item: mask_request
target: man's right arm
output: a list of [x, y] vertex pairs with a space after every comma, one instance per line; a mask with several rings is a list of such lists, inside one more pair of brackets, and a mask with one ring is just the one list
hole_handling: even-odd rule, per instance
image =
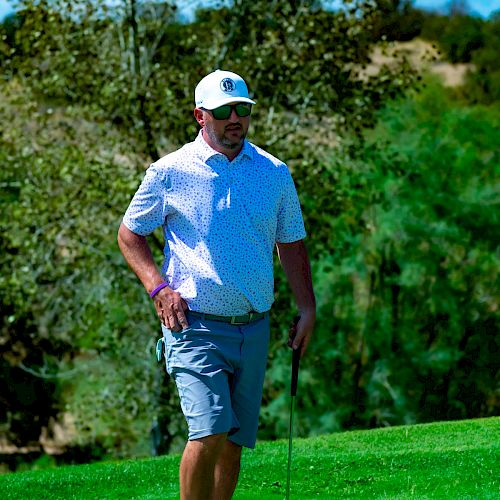
[[[118, 232], [118, 245], [127, 263], [137, 276], [149, 294], [159, 285], [164, 281], [154, 261], [152, 253], [146, 238], [131, 231], [122, 222]], [[187, 327], [188, 325], [184, 312], [187, 308], [187, 304], [178, 293], [174, 291], [169, 287], [165, 287], [157, 293], [153, 299], [156, 311], [163, 324], [168, 328], [174, 331], [179, 331]]]

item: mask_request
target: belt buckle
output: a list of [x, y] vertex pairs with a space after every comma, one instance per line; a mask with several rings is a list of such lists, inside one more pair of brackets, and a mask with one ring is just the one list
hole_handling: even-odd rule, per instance
[[256, 313], [252, 312], [251, 312], [241, 316], [246, 316], [249, 318], [245, 321], [236, 322], [235, 319], [239, 316], [232, 316], [231, 319], [231, 324], [234, 325], [246, 325], [251, 323], [252, 321], [252, 319]]
[[239, 321], [241, 322], [236, 321], [236, 318], [238, 318], [238, 316], [233, 316], [232, 315], [230, 324], [233, 325], [237, 326], [238, 325], [243, 325], [248, 323]]

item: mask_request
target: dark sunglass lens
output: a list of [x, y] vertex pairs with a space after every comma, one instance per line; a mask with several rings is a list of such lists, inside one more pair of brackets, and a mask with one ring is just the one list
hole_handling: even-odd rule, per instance
[[215, 119], [221, 120], [229, 118], [230, 115], [232, 111], [232, 107], [229, 105], [224, 105], [219, 107], [212, 110], [212, 113]]
[[249, 104], [238, 104], [236, 105], [235, 106], [236, 114], [240, 117], [245, 117], [250, 115], [251, 111], [251, 105]]

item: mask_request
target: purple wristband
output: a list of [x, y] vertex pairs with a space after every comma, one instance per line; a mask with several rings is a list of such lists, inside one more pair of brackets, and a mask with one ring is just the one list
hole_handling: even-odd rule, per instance
[[158, 292], [169, 285], [167, 284], [169, 283], [163, 282], [151, 291], [149, 295], [153, 299]]

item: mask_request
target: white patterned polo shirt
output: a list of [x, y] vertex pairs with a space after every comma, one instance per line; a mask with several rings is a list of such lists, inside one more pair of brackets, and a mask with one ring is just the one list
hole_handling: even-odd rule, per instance
[[179, 293], [193, 311], [226, 316], [239, 315], [252, 311], [263, 312], [269, 310], [274, 299], [273, 254], [275, 242], [288, 243], [303, 239], [306, 235], [297, 193], [287, 166], [281, 161], [246, 140], [238, 156], [232, 161], [209, 146], [200, 133], [195, 141], [153, 163], [148, 169], [124, 216], [123, 224], [134, 233], [145, 236], [159, 226], [163, 227], [165, 243], [162, 275], [171, 288]]

